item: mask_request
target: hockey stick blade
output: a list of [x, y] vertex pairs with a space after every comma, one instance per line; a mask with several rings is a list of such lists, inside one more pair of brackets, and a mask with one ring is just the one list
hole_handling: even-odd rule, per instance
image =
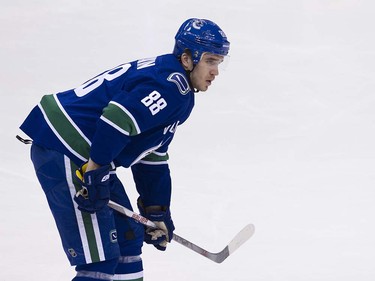
[[227, 258], [250, 238], [254, 234], [255, 228], [253, 224], [249, 224], [243, 228], [231, 241], [222, 251], [215, 253], [210, 252], [185, 239], [181, 237], [176, 234], [173, 235], [173, 240], [186, 247], [217, 263], [221, 263]]
[[[254, 234], [255, 228], [253, 224], [249, 224], [243, 228], [231, 241], [222, 251], [215, 253], [210, 252], [204, 249], [180, 236], [174, 233], [172, 242], [174, 241], [205, 257], [217, 263], [221, 263], [230, 255], [235, 251], [242, 245]], [[144, 225], [152, 227], [157, 227], [153, 222], [142, 216], [112, 201], [109, 201], [108, 206], [122, 214], [134, 219], [138, 222]]]

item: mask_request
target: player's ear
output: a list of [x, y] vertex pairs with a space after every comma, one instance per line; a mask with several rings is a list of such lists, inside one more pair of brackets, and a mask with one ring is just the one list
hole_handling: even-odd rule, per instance
[[193, 68], [193, 62], [189, 53], [185, 52], [181, 55], [181, 58], [180, 59], [183, 66], [185, 70], [190, 70], [190, 72]]

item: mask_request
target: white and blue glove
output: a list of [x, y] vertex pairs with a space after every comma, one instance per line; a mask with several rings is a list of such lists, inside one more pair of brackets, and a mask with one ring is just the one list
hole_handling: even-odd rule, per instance
[[78, 191], [73, 200], [78, 204], [78, 209], [82, 211], [90, 213], [94, 213], [102, 209], [108, 204], [110, 196], [109, 181], [110, 176], [109, 175], [110, 165], [103, 166], [97, 169], [88, 171], [86, 173], [87, 163], [85, 163], [76, 172], [76, 177], [80, 183], [82, 187], [82, 189]]
[[171, 216], [169, 207], [160, 206], [156, 206], [144, 207], [143, 202], [139, 198], [137, 202], [141, 215], [145, 217], [154, 223], [158, 227], [156, 228], [145, 226], [145, 233], [144, 240], [147, 244], [151, 244], [155, 246], [158, 250], [165, 251], [168, 243], [170, 243], [173, 237], [173, 232], [175, 229]]

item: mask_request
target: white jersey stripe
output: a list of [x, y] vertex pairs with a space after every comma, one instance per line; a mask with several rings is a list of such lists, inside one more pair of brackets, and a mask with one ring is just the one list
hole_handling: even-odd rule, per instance
[[99, 226], [97, 218], [96, 213], [92, 214], [91, 213], [91, 217], [94, 231], [97, 247], [100, 261], [104, 261], [105, 259], [104, 249], [103, 246], [101, 238]]
[[73, 199], [76, 193], [76, 190], [74, 185], [73, 182], [71, 171], [71, 167], [70, 160], [68, 157], [64, 156], [65, 167], [66, 177], [70, 192], [77, 220], [80, 235], [85, 257], [87, 263], [91, 263], [92, 261], [88, 242], [85, 228], [81, 212], [78, 210], [78, 206], [76, 202]]
[[156, 162], [151, 161], [141, 160], [137, 163], [141, 163], [147, 165], [164, 165], [169, 163], [166, 161], [156, 161], [158, 162], [154, 161]]
[[75, 123], [67, 113], [64, 108], [61, 104], [55, 93], [53, 96], [58, 106], [61, 111], [69, 121], [71, 124], [81, 136], [91, 147], [91, 142], [85, 135], [81, 130]]
[[123, 134], [128, 136], [130, 135], [129, 132], [128, 132], [124, 130], [114, 123], [108, 119], [103, 116], [101, 116], [100, 119], [101, 119], [105, 122], [111, 126], [116, 129]]
[[123, 112], [125, 112], [128, 117], [133, 121], [135, 128], [137, 132], [138, 135], [139, 133], [140, 135], [141, 131], [137, 122], [133, 115], [128, 111], [125, 107], [118, 103], [113, 101], [109, 102], [115, 105], [120, 108]]

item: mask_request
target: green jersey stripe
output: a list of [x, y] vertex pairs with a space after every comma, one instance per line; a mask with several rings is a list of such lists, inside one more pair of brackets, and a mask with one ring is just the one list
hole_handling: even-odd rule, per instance
[[[118, 129], [121, 133], [132, 136], [139, 134], [141, 132], [139, 127], [135, 119], [131, 113], [124, 107], [120, 104], [116, 102], [111, 101], [105, 109], [104, 107], [103, 113], [101, 119], [105, 121], [109, 124], [114, 124], [116, 129]], [[110, 121], [111, 122], [107, 122], [107, 120]]]
[[84, 212], [82, 212], [82, 216], [86, 232], [88, 243], [89, 248], [92, 262], [98, 262], [100, 261], [98, 249], [96, 242], [96, 239], [94, 230], [91, 218], [91, 214]]
[[167, 160], [169, 160], [169, 156], [168, 153], [161, 153], [154, 151], [143, 158], [138, 162], [143, 164], [150, 165], [161, 165], [168, 164]]
[[144, 157], [141, 161], [154, 162], [164, 162], [170, 159], [168, 153], [161, 153], [153, 152]]
[[65, 111], [58, 100], [57, 95], [45, 95], [40, 102], [39, 106], [48, 124], [60, 141], [66, 146], [69, 151], [79, 158], [85, 161], [89, 158], [90, 147], [91, 143], [88, 139], [73, 121]]

